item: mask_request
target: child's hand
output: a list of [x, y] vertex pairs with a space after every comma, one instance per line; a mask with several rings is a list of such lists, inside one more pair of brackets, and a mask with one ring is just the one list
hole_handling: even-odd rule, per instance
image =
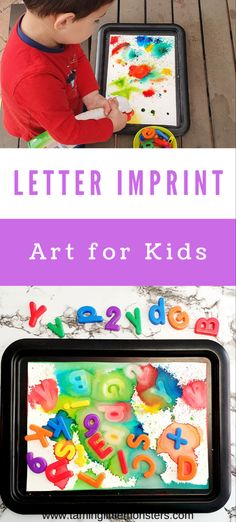
[[112, 121], [114, 129], [114, 132], [118, 132], [120, 131], [126, 126], [128, 119], [127, 115], [120, 112], [118, 108], [117, 100], [109, 100], [111, 108], [111, 111], [108, 117]]
[[86, 106], [87, 110], [91, 110], [99, 108], [103, 108], [104, 110], [104, 116], [107, 117], [111, 112], [112, 108], [111, 104], [111, 100], [108, 100], [101, 95], [100, 95], [98, 91], [94, 91], [88, 95], [83, 98], [83, 101]]

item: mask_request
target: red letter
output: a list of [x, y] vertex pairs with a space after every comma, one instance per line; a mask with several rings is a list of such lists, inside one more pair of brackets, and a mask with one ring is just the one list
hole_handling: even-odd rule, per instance
[[195, 333], [213, 336], [217, 337], [219, 330], [219, 323], [218, 319], [214, 318], [210, 318], [208, 319], [204, 318], [200, 318], [197, 322], [195, 326]]
[[46, 470], [45, 473], [48, 480], [61, 489], [65, 489], [66, 486], [69, 480], [73, 475], [73, 472], [68, 470], [67, 465], [68, 460], [64, 459], [65, 460], [58, 461], [54, 463], [49, 465]]
[[38, 320], [47, 310], [46, 306], [43, 305], [39, 307], [38, 311], [34, 302], [30, 302], [29, 304], [30, 308], [30, 315], [29, 326], [33, 328], [36, 326]]
[[111, 453], [112, 453], [113, 449], [112, 447], [108, 447], [105, 449], [103, 449], [106, 443], [105, 442], [101, 437], [102, 437], [101, 433], [98, 432], [88, 439], [88, 443], [90, 446], [96, 453], [99, 457], [99, 458], [103, 460]]

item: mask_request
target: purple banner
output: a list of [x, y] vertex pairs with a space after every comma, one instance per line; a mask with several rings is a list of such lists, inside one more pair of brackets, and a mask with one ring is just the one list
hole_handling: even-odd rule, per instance
[[160, 286], [193, 285], [235, 285], [235, 220], [1, 220], [1, 258], [0, 285], [20, 285], [67, 285], [71, 286], [78, 285], [100, 286], [105, 285], [119, 286], [123, 285]]

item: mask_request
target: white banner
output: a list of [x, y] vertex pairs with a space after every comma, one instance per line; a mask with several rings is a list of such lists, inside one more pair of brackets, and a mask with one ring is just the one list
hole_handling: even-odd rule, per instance
[[32, 150], [22, 149], [16, 150], [0, 149], [0, 219], [50, 218], [73, 219], [107, 218], [114, 219], [157, 219], [190, 218], [194, 219], [235, 218], [235, 151], [231, 149], [180, 149], [168, 151], [162, 150], [96, 149], [56, 149]]

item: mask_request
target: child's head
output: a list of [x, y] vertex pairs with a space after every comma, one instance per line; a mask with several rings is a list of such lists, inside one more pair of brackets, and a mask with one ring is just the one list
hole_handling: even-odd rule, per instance
[[27, 10], [34, 15], [40, 18], [44, 22], [47, 27], [47, 31], [51, 29], [57, 42], [63, 44], [75, 44], [83, 42], [91, 36], [95, 30], [96, 23], [104, 16], [109, 6], [114, 0], [24, 0]]

